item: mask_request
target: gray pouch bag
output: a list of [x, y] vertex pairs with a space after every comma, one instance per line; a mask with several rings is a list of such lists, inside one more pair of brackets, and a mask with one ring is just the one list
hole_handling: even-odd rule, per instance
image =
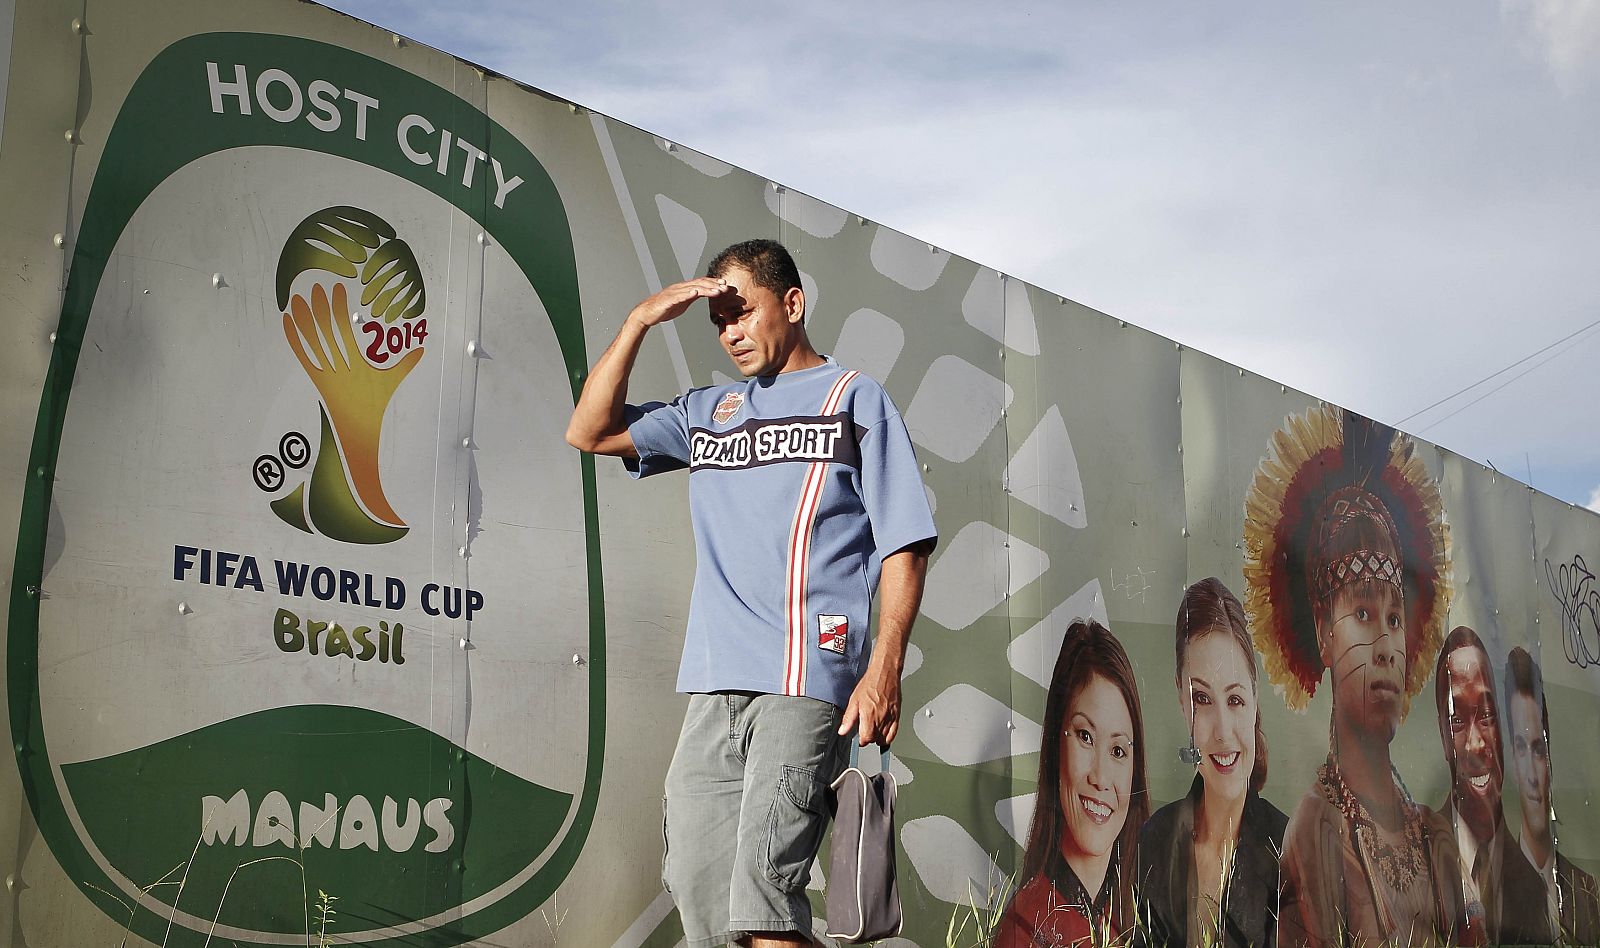
[[897, 788], [893, 776], [886, 772], [870, 775], [853, 766], [845, 770], [832, 784], [836, 811], [826, 886], [827, 936], [849, 943], [861, 943], [899, 935], [902, 925], [901, 904], [897, 886], [893, 812]]

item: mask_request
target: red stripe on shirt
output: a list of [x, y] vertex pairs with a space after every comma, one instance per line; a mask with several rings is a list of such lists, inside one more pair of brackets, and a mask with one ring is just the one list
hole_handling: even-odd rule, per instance
[[[784, 674], [784, 695], [800, 696], [805, 695], [807, 624], [806, 592], [808, 580], [811, 536], [824, 485], [827, 462], [820, 461], [809, 464], [803, 482], [800, 500], [792, 520], [788, 551], [789, 560], [786, 572], [786, 591], [787, 635]], [[845, 389], [858, 373], [852, 370], [844, 373], [831, 387], [820, 414], [826, 416], [836, 412]]]

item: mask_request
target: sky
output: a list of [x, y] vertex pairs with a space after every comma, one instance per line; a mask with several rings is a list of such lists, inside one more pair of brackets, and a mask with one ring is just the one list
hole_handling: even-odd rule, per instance
[[520, 0], [324, 0], [333, 7], [746, 169], [1256, 372], [1411, 432], [1576, 504], [1600, 511], [1600, 329], [1597, 325], [1427, 412], [1421, 410], [1600, 320], [1600, 0], [1445, 0], [1295, 4], [1264, 2], [832, 2], [781, 5], [604, 0], [575, 4]]

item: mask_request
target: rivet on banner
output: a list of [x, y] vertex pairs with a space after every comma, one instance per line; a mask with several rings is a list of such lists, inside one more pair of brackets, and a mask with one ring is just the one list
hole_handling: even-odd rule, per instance
[[57, 339], [57, 334], [55, 331], [51, 331], [48, 335], [48, 341], [52, 344], [56, 343]]
[[76, 129], [68, 129], [64, 134], [65, 140], [70, 143], [75, 144], [81, 143], [81, 140]]
[[192, 608], [185, 602], [178, 602], [177, 610], [180, 615], [189, 615], [193, 613]]
[[64, 234], [58, 233], [52, 236], [52, 242], [55, 247], [60, 248], [64, 247], [65, 239]]
[[458, 556], [464, 559], [467, 555], [467, 549], [464, 545], [458, 548]]
[[475, 340], [469, 340], [466, 348], [469, 356], [475, 356], [477, 352], [477, 345]]
[[584, 660], [580, 654], [574, 653], [572, 657], [572, 664], [575, 666], [580, 666], [584, 664]]
[[396, 48], [400, 48], [404, 46], [406, 42], [404, 37], [397, 33], [391, 33], [391, 39], [392, 45]]
[[213, 288], [219, 289], [228, 285], [221, 272], [213, 274], [211, 281]]
[[462, 439], [461, 446], [464, 448], [471, 448], [471, 441], [470, 437], [465, 437]]
[[73, 18], [70, 23], [71, 32], [77, 35], [84, 35], [87, 31], [84, 21], [80, 18]]

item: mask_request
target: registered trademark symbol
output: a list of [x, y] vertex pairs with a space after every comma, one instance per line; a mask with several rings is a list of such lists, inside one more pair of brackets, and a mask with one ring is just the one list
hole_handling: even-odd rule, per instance
[[276, 491], [284, 482], [285, 473], [282, 464], [276, 456], [265, 454], [256, 459], [252, 468], [253, 479], [258, 487], [263, 491], [270, 492]]

